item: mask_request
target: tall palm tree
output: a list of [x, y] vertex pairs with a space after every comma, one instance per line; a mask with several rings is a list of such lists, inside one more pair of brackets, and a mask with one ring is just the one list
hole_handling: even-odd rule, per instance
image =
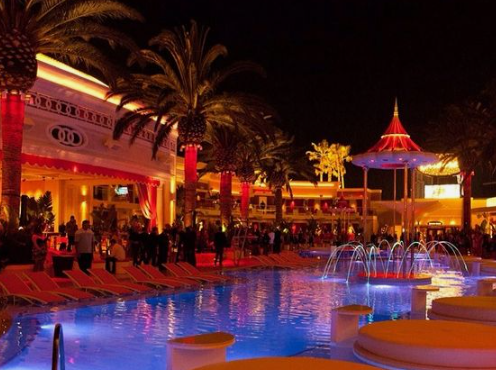
[[224, 126], [217, 126], [212, 128], [207, 134], [205, 139], [210, 144], [210, 148], [205, 151], [202, 156], [207, 165], [201, 172], [213, 172], [220, 173], [220, 212], [221, 224], [227, 226], [231, 220], [233, 203], [232, 196], [232, 179], [236, 172], [237, 168], [237, 153], [243, 139], [238, 129]]
[[258, 165], [258, 161], [261, 147], [260, 146], [261, 140], [255, 140], [246, 140], [239, 144], [236, 158], [237, 162], [237, 175], [241, 183], [241, 201], [240, 208], [241, 220], [246, 223], [249, 218], [249, 212], [250, 194], [251, 184], [256, 180], [256, 176], [255, 172], [259, 166]]
[[96, 68], [111, 78], [113, 70], [104, 55], [88, 40], [95, 39], [103, 40], [112, 45], [121, 45], [131, 48], [135, 47], [128, 37], [105, 25], [108, 20], [117, 19], [126, 19], [141, 20], [140, 14], [116, 0], [0, 0], [0, 88], [3, 92], [1, 102], [2, 134], [3, 155], [2, 164], [2, 218], [6, 219], [11, 230], [17, 229], [19, 216], [21, 173], [21, 158], [26, 95], [35, 83], [37, 76], [37, 53], [44, 53], [67, 60], [72, 63], [82, 63], [89, 67]]
[[[121, 107], [130, 102], [136, 102], [142, 104], [140, 108], [125, 114], [118, 120], [114, 132], [114, 137], [119, 138], [127, 128], [132, 128], [131, 142], [143, 130], [147, 128], [151, 119], [155, 122], [154, 129], [156, 133], [153, 151], [153, 157], [162, 143], [166, 140], [176, 123], [180, 139], [185, 152], [185, 177], [184, 181], [185, 195], [185, 224], [189, 227], [193, 222], [193, 212], [195, 208], [197, 177], [197, 155], [207, 130], [214, 126], [232, 126], [239, 125], [240, 131], [245, 127], [253, 127], [261, 129], [266, 125], [263, 114], [271, 114], [272, 110], [257, 97], [247, 94], [231, 92], [220, 92], [223, 82], [234, 74], [247, 71], [263, 72], [259, 66], [250, 62], [237, 62], [223, 69], [215, 70], [212, 65], [219, 58], [227, 55], [227, 48], [218, 44], [208, 48], [207, 43], [208, 28], [204, 29], [197, 26], [196, 22], [192, 21], [189, 30], [184, 27], [170, 31], [166, 30], [151, 40], [149, 44], [165, 52], [164, 56], [151, 50], [142, 50], [141, 57], [159, 70], [155, 75], [135, 74], [129, 79], [119, 81], [111, 95], [121, 95]], [[131, 58], [130, 63], [134, 63], [136, 58]]]
[[[440, 116], [439, 120], [431, 124], [427, 142], [430, 148], [443, 154], [443, 159], [446, 163], [454, 159], [458, 159], [462, 179], [463, 197], [462, 226], [465, 231], [470, 230], [471, 217], [472, 178], [475, 170], [478, 166], [491, 160], [490, 155], [491, 149], [494, 153], [495, 135], [490, 132], [496, 130], [493, 122], [492, 131], [490, 121], [494, 119], [487, 108], [476, 99], [472, 99], [455, 105], [448, 106]], [[496, 157], [493, 154], [493, 162]]]
[[289, 193], [291, 198], [293, 197], [291, 182], [292, 178], [298, 178], [315, 182], [315, 175], [307, 161], [294, 147], [293, 139], [288, 137], [281, 133], [279, 133], [274, 141], [270, 142], [263, 147], [260, 159], [260, 169], [265, 180], [273, 190], [275, 199], [274, 201], [276, 214], [275, 220], [276, 224], [281, 224], [283, 220], [283, 187]]

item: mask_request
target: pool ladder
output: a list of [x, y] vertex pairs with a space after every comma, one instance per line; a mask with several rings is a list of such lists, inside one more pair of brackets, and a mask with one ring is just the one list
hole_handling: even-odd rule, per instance
[[53, 342], [52, 359], [52, 370], [65, 370], [65, 359], [64, 340], [62, 326], [60, 323], [56, 323], [54, 330]]

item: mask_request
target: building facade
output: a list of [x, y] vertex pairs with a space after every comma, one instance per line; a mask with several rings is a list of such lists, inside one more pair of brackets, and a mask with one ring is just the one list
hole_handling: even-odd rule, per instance
[[38, 79], [28, 98], [24, 130], [23, 155], [22, 195], [38, 198], [47, 191], [52, 192], [55, 226], [67, 222], [73, 214], [79, 223], [96, 215], [113, 216], [115, 223], [122, 224], [128, 222], [132, 216], [143, 217], [160, 226], [172, 222], [175, 216], [175, 185], [177, 132], [173, 132], [167, 141], [160, 149], [156, 160], [151, 160], [153, 131], [145, 131], [138, 137], [133, 145], [129, 145], [129, 134], [124, 134], [120, 141], [113, 140], [112, 133], [117, 116], [116, 109], [117, 99], [106, 100], [107, 86], [94, 78], [44, 56], [39, 55]]

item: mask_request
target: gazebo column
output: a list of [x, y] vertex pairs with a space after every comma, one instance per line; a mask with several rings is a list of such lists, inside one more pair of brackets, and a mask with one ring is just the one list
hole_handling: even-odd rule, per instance
[[394, 176], [393, 195], [393, 237], [395, 236], [396, 232], [396, 208], [397, 188], [397, 171], [398, 170], [394, 169]]
[[406, 247], [408, 236], [408, 164], [406, 161], [404, 164], [404, 187], [403, 191], [404, 201], [404, 207], [402, 215], [402, 231], [404, 234], [404, 239], [405, 247]]
[[412, 168], [411, 171], [411, 225], [412, 241], [416, 240], [415, 239], [416, 228], [415, 221], [415, 202], [416, 176], [416, 168]]
[[364, 189], [362, 209], [363, 221], [363, 228], [364, 246], [366, 246], [368, 239], [367, 240], [368, 235], [367, 230], [367, 213], [368, 209], [367, 204], [368, 196], [367, 192], [368, 184], [368, 169], [367, 167], [363, 167], [363, 171]]

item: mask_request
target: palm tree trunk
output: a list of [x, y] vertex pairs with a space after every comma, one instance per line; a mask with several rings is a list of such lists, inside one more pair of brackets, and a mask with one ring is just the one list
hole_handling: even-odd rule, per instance
[[228, 171], [224, 171], [221, 173], [220, 188], [220, 208], [221, 224], [227, 226], [230, 222], [232, 211], [232, 172]]
[[464, 231], [468, 232], [471, 227], [471, 207], [472, 185], [471, 185], [473, 173], [472, 172], [464, 171], [462, 172], [463, 190], [463, 207], [462, 226]]
[[3, 153], [2, 166], [2, 180], [1, 217], [8, 222], [8, 228], [12, 231], [17, 230], [19, 223], [21, 180], [22, 173], [21, 162], [23, 135], [23, 128], [25, 112], [25, 102], [24, 97], [20, 94], [15, 94], [8, 92], [2, 96], [1, 105], [2, 135], [2, 149]]
[[186, 227], [194, 225], [193, 214], [195, 210], [196, 206], [196, 198], [197, 176], [197, 153], [198, 149], [196, 145], [187, 145], [185, 151], [184, 169], [185, 173], [184, 180], [184, 197], [185, 195], [184, 204], [184, 222]]
[[282, 187], [279, 186], [275, 188], [275, 193], [274, 191], [275, 197], [275, 220], [277, 225], [281, 224], [283, 220], [283, 215], [282, 206], [283, 202], [282, 191]]
[[244, 181], [243, 183], [242, 181], [242, 185], [241, 194], [242, 192], [241, 201], [241, 217], [243, 222], [247, 222], [247, 221], [249, 217], [249, 211], [250, 191], [251, 184], [248, 182]]

